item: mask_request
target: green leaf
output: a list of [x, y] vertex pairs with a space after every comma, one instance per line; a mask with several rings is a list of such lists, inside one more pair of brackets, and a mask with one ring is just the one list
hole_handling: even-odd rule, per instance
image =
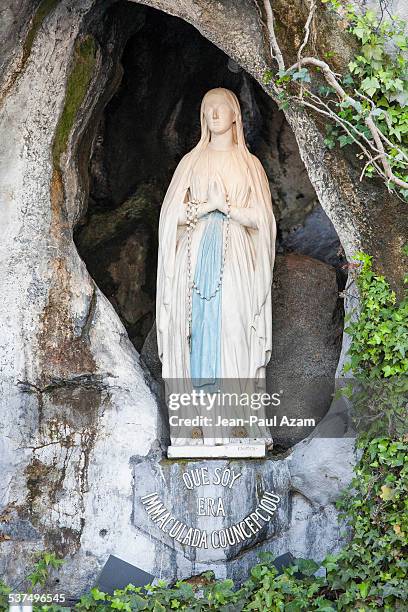
[[303, 82], [311, 82], [310, 74], [309, 73], [308, 69], [303, 67], [299, 70], [295, 72], [292, 74], [292, 78], [294, 81], [299, 80]]
[[101, 591], [96, 587], [95, 587], [90, 590], [92, 596], [95, 601], [105, 601], [106, 599], [106, 593]]
[[391, 488], [384, 484], [381, 488], [381, 492], [380, 496], [384, 501], [388, 501], [393, 499], [395, 495], [395, 491]]
[[312, 575], [318, 570], [320, 566], [314, 561], [309, 559], [303, 559], [301, 558], [296, 561], [299, 571], [307, 576], [311, 576]]
[[380, 84], [377, 78], [375, 77], [367, 77], [362, 81], [361, 86], [364, 92], [366, 92], [369, 96], [373, 96], [376, 91], [380, 88]]
[[273, 75], [273, 74], [271, 70], [266, 70], [263, 75], [263, 82], [264, 84], [268, 84], [272, 81]]
[[371, 585], [367, 582], [363, 582], [358, 585], [361, 597], [364, 599], [367, 597], [370, 586]]
[[353, 142], [353, 138], [347, 135], [340, 135], [339, 138], [340, 147], [343, 147], [347, 145], [347, 144], [351, 144]]

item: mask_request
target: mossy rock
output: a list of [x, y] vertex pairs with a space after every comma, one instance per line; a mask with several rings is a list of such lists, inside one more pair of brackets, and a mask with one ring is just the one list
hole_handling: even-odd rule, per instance
[[67, 147], [69, 137], [75, 122], [75, 120], [89, 89], [89, 85], [93, 75], [96, 62], [97, 43], [93, 36], [89, 35], [78, 41], [75, 47], [73, 66], [68, 78], [63, 110], [58, 122], [52, 152], [54, 168], [59, 169], [61, 156], [65, 151]]

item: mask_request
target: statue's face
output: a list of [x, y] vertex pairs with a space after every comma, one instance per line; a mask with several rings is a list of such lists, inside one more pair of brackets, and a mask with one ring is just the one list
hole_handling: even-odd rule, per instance
[[231, 127], [235, 120], [234, 112], [226, 99], [221, 93], [214, 93], [209, 95], [205, 102], [204, 113], [210, 132], [216, 134], [222, 134], [228, 131]]

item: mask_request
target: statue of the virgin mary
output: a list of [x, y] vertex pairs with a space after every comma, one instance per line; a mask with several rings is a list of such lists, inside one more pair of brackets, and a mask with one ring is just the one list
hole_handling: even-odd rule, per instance
[[[214, 383], [227, 380], [252, 381], [259, 387], [265, 379], [265, 369], [271, 354], [272, 336], [271, 289], [275, 250], [276, 227], [267, 176], [259, 160], [249, 152], [245, 142], [240, 106], [235, 94], [223, 87], [206, 92], [201, 104], [201, 137], [197, 145], [183, 157], [176, 169], [164, 199], [160, 215], [156, 313], [158, 350], [162, 365], [162, 376], [165, 381], [182, 381], [193, 388], [199, 388], [202, 381]], [[270, 432], [263, 426], [247, 435], [245, 428], [231, 428], [222, 434], [211, 427], [196, 427], [189, 439], [172, 434], [172, 445], [189, 444], [233, 444], [249, 442], [271, 443]]]

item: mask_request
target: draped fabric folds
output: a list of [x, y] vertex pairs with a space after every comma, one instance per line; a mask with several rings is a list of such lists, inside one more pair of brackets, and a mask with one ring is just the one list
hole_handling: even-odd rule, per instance
[[[204, 115], [204, 98], [201, 107], [201, 138], [196, 147], [183, 157], [176, 169], [164, 199], [160, 215], [156, 310], [157, 339], [159, 356], [162, 362], [163, 379], [189, 379], [196, 370], [199, 351], [203, 350], [202, 357], [211, 360], [211, 354], [205, 351], [211, 347], [196, 344], [191, 358], [188, 340], [188, 301], [187, 226], [178, 226], [178, 221], [189, 197], [205, 200], [211, 173], [220, 165], [224, 167], [225, 186], [232, 204], [252, 211], [256, 215], [257, 229], [251, 228], [231, 220], [228, 250], [224, 276], [219, 301], [213, 303], [213, 314], [221, 313], [219, 321], [205, 323], [220, 328], [220, 364], [207, 362], [209, 373], [219, 373], [222, 377], [258, 380], [265, 378], [265, 367], [271, 357], [272, 333], [271, 290], [275, 250], [276, 226], [267, 176], [260, 162], [246, 147], [239, 104], [235, 95], [227, 89], [216, 89], [223, 92], [235, 113], [234, 135], [235, 145], [233, 150], [228, 152], [216, 152], [209, 148], [210, 134]], [[211, 246], [211, 240], [220, 240], [221, 232], [208, 234], [208, 241], [201, 242], [210, 223], [218, 223], [220, 213], [201, 218], [193, 232], [192, 255], [192, 272], [210, 283], [218, 273], [218, 263], [213, 275], [205, 275], [199, 266], [206, 265], [206, 256], [199, 250]], [[194, 300], [196, 316], [204, 306], [197, 304], [198, 297]], [[212, 347], [214, 359], [218, 354], [217, 347]], [[221, 222], [224, 238], [226, 222]], [[207, 251], [207, 265], [211, 259], [211, 253]], [[216, 336], [212, 333], [210, 345]]]

